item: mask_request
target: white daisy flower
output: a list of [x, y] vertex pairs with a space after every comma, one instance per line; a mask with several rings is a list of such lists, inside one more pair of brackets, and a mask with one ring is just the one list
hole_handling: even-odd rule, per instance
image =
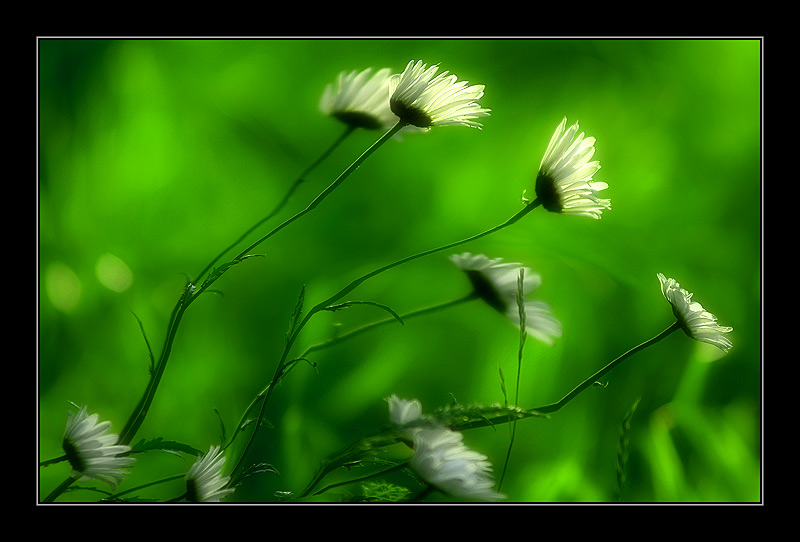
[[691, 301], [693, 294], [681, 288], [678, 282], [671, 278], [666, 278], [663, 274], [657, 273], [662, 293], [672, 306], [672, 310], [681, 327], [687, 335], [696, 340], [711, 344], [726, 352], [732, 347], [731, 341], [722, 334], [732, 332], [732, 327], [718, 325], [716, 316], [706, 311], [700, 303]]
[[129, 472], [125, 469], [129, 467], [135, 462], [135, 458], [123, 456], [132, 450], [129, 446], [118, 444], [119, 436], [109, 432], [111, 425], [110, 421], [103, 421], [98, 424], [98, 414], [88, 414], [88, 410], [86, 406], [80, 408], [76, 416], [70, 410], [62, 446], [66, 454], [67, 459], [72, 467], [72, 475], [82, 481], [94, 479], [106, 482], [115, 488]]
[[320, 108], [323, 113], [355, 128], [362, 128], [374, 130], [387, 128], [398, 121], [389, 106], [389, 80], [392, 72], [387, 68], [381, 69], [372, 75], [372, 68], [368, 68], [360, 72], [354, 71], [349, 72], [343, 71], [338, 76], [336, 86], [332, 84], [327, 85], [320, 100]]
[[447, 71], [435, 76], [439, 68], [437, 65], [429, 67], [421, 61], [410, 61], [403, 72], [392, 76], [390, 83], [390, 107], [396, 116], [412, 125], [425, 129], [435, 126], [464, 126], [481, 128], [481, 124], [470, 119], [489, 116], [490, 110], [483, 108], [475, 101], [483, 96], [484, 85], [467, 86], [467, 81], [457, 81], [456, 75], [448, 75]]
[[541, 162], [535, 185], [536, 194], [545, 209], [552, 212], [584, 216], [599, 219], [603, 210], [612, 208], [610, 199], [598, 198], [598, 191], [609, 188], [605, 182], [593, 182], [592, 177], [600, 168], [599, 161], [589, 161], [594, 153], [594, 137], [584, 137], [583, 132], [575, 137], [579, 127], [577, 122], [565, 130], [567, 120], [565, 116], [555, 131]]
[[390, 418], [392, 422], [399, 425], [403, 425], [418, 420], [422, 414], [422, 407], [420, 401], [416, 399], [413, 400], [401, 399], [394, 394], [386, 399], [388, 403], [389, 407]]
[[549, 305], [541, 301], [528, 299], [528, 295], [541, 286], [541, 277], [518, 263], [502, 263], [502, 258], [490, 259], [483, 255], [473, 255], [469, 252], [450, 256], [451, 261], [460, 269], [466, 273], [476, 294], [493, 308], [505, 316], [516, 326], [520, 326], [520, 314], [517, 302], [518, 278], [520, 268], [524, 269], [523, 289], [525, 316], [525, 326], [528, 334], [547, 344], [552, 345], [555, 337], [560, 337], [562, 333], [561, 323], [552, 315]]
[[485, 455], [469, 449], [463, 442], [463, 434], [442, 427], [421, 429], [414, 433], [414, 454], [410, 462], [411, 467], [425, 481], [441, 491], [458, 497], [491, 501], [503, 500], [504, 496], [493, 490], [492, 466]]
[[219, 502], [222, 497], [234, 492], [234, 489], [225, 489], [231, 477], [221, 477], [221, 471], [225, 461], [222, 449], [218, 446], [212, 445], [208, 453], [199, 457], [185, 475], [187, 494], [186, 499], [191, 502]]

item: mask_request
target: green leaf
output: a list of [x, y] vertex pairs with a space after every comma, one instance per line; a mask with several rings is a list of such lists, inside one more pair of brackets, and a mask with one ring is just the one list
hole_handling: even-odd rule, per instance
[[149, 370], [152, 375], [155, 370], [155, 358], [148, 339], [142, 322], [136, 314], [131, 311], [131, 313], [137, 321], [144, 339], [149, 354], [150, 360], [150, 365]]
[[385, 305], [369, 301], [348, 301], [326, 307], [323, 310], [334, 312], [341, 309], [348, 308], [353, 305], [369, 305], [374, 306], [386, 311], [402, 325], [404, 325], [402, 318], [393, 310], [389, 307]]
[[197, 456], [204, 452], [196, 449], [189, 445], [173, 441], [166, 441], [161, 437], [150, 440], [143, 439], [136, 443], [132, 448], [131, 453], [141, 453], [151, 451], [164, 451], [170, 453], [185, 453], [190, 455]]
[[290, 318], [290, 323], [289, 328], [286, 334], [286, 342], [288, 343], [294, 333], [298, 323], [302, 314], [303, 307], [304, 303], [305, 289], [305, 285], [303, 285], [297, 301], [293, 312]]

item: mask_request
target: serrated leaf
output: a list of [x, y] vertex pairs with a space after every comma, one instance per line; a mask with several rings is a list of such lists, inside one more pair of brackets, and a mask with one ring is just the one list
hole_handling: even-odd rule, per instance
[[293, 312], [290, 318], [290, 323], [289, 328], [286, 334], [286, 340], [288, 344], [288, 342], [294, 333], [301, 316], [304, 304], [305, 288], [304, 284], [301, 289], [300, 293]]

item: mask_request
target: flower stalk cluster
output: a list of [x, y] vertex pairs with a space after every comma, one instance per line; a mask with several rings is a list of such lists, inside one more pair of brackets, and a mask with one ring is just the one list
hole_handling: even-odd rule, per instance
[[[321, 112], [345, 125], [345, 132], [293, 182], [277, 206], [218, 255], [193, 280], [189, 280], [171, 315], [161, 355], [152, 357], [151, 376], [143, 396], [119, 436], [110, 432], [110, 423], [81, 407], [76, 415], [70, 412], [63, 439], [64, 459], [71, 467], [71, 477], [46, 499], [52, 502], [76, 480], [98, 480], [116, 489], [135, 462], [132, 453], [159, 447], [152, 442], [140, 449], [131, 445], [151, 407], [165, 371], [182, 317], [193, 302], [234, 266], [253, 256], [254, 249], [314, 210], [373, 154], [401, 131], [418, 132], [449, 125], [481, 129], [491, 110], [478, 103], [484, 98], [485, 85], [470, 84], [436, 65], [411, 60], [399, 74], [387, 68], [344, 71], [324, 91], [318, 104]], [[568, 126], [565, 116], [551, 137], [539, 165], [534, 184], [536, 198], [503, 222], [473, 235], [401, 258], [356, 278], [329, 297], [307, 309], [301, 296], [273, 375], [244, 412], [229, 440], [204, 454], [191, 447], [165, 443], [162, 449], [193, 452], [198, 457], [186, 473], [167, 480], [183, 479], [186, 491], [174, 500], [215, 503], [232, 495], [243, 478], [273, 391], [299, 360], [305, 360], [310, 352], [331, 346], [388, 322], [399, 322], [450, 308], [467, 301], [480, 300], [519, 329], [519, 363], [527, 335], [549, 346], [562, 336], [562, 326], [550, 305], [537, 297], [543, 278], [528, 266], [468, 252], [450, 254], [450, 260], [466, 277], [470, 289], [463, 297], [400, 316], [388, 307], [374, 302], [342, 300], [364, 282], [413, 260], [453, 249], [508, 228], [539, 207], [550, 212], [598, 219], [612, 206], [609, 199], [598, 196], [609, 185], [593, 179], [601, 167], [595, 158], [595, 139], [580, 132], [578, 122]], [[636, 353], [656, 343], [679, 328], [694, 339], [728, 351], [733, 345], [726, 335], [732, 328], [722, 326], [673, 279], [658, 274], [663, 296], [670, 302], [675, 320], [665, 331], [623, 354], [579, 384], [559, 401], [526, 411], [517, 405], [477, 410], [475, 415], [437, 417], [423, 414], [421, 402], [392, 395], [387, 400], [393, 430], [334, 458], [311, 486], [332, 468], [348, 464], [346, 459], [385, 444], [405, 442], [413, 451], [408, 463], [417, 478], [429, 487], [457, 499], [496, 501], [506, 498], [495, 486], [492, 464], [487, 456], [465, 445], [463, 429], [505, 423], [558, 411], [599, 378]], [[241, 244], [247, 236], [279, 213], [300, 182], [356, 130], [380, 130], [384, 133], [303, 209], [282, 221], [227, 261], [222, 258]], [[319, 312], [366, 304], [384, 308], [393, 316], [309, 348], [297, 357], [290, 354], [306, 324]], [[226, 451], [247, 429], [251, 432], [229, 474], [223, 475]]]

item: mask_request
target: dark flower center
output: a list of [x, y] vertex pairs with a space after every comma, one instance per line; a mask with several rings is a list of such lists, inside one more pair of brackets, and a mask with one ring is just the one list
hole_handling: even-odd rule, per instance
[[74, 470], [78, 472], [82, 472], [86, 469], [86, 465], [78, 453], [77, 449], [68, 439], [64, 439], [62, 444], [62, 448], [64, 449], [67, 459]]
[[507, 308], [505, 301], [503, 301], [492, 284], [482, 272], [474, 270], [467, 270], [466, 273], [471, 283], [476, 294], [494, 309], [504, 314]]
[[187, 479], [186, 482], [186, 487], [187, 489], [185, 498], [189, 502], [199, 502], [200, 495], [199, 494], [196, 481], [193, 479]]
[[563, 208], [560, 197], [556, 188], [556, 183], [554, 179], [547, 174], [539, 171], [536, 179], [535, 190], [537, 197], [545, 209], [551, 212], [560, 213]]
[[355, 128], [362, 128], [370, 130], [376, 130], [381, 128], [382, 124], [379, 119], [372, 115], [366, 113], [354, 111], [342, 111], [331, 114], [332, 116], [338, 120]]
[[391, 99], [390, 102], [390, 107], [393, 113], [401, 119], [409, 124], [422, 128], [427, 128], [432, 126], [432, 121], [431, 117], [421, 110], [413, 107], [408, 106], [399, 100]]

